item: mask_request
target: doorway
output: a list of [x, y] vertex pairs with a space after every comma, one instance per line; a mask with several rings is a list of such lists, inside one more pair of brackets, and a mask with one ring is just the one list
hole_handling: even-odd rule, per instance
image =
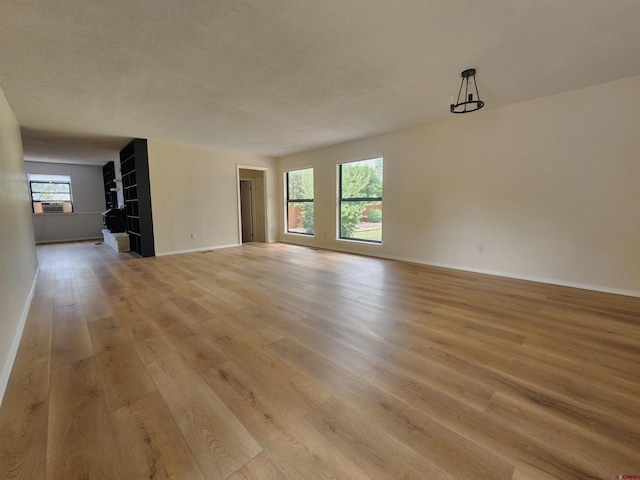
[[240, 180], [240, 199], [241, 217], [242, 239], [242, 243], [253, 242], [254, 240], [253, 202], [252, 197], [253, 193], [252, 180]]
[[244, 167], [238, 167], [238, 189], [239, 211], [239, 239], [241, 243], [256, 242], [267, 242], [266, 213], [265, 178], [266, 170], [258, 167]]

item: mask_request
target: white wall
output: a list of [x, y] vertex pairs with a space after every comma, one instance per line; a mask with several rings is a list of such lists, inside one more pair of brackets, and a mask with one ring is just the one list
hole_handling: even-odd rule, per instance
[[[632, 294], [640, 294], [640, 108], [640, 76], [501, 108], [485, 110], [405, 130], [281, 158], [278, 163], [280, 239], [284, 241], [455, 267]], [[336, 163], [384, 155], [383, 246], [375, 246], [336, 240]], [[284, 234], [284, 171], [293, 167], [315, 167], [315, 238]], [[477, 249], [484, 245], [483, 255]]]
[[31, 217], [31, 211], [23, 159], [22, 143], [18, 123], [0, 88], [0, 404], [4, 394], [30, 304], [37, 270], [37, 261]]
[[102, 166], [55, 163], [48, 163], [25, 161], [26, 171], [32, 174], [46, 174], [67, 175], [71, 176], [71, 183], [74, 212], [67, 214], [33, 214], [32, 219], [36, 242], [41, 243], [102, 238], [102, 228], [103, 224], [101, 214], [105, 209], [104, 184]]
[[[249, 166], [266, 168], [267, 194], [267, 241], [273, 241], [277, 235], [277, 198], [276, 165], [275, 159], [269, 157], [150, 139], [148, 143], [148, 149], [155, 248], [156, 255], [209, 249], [240, 244], [238, 212], [238, 189], [237, 166]], [[197, 238], [191, 239], [191, 233], [195, 233]]]

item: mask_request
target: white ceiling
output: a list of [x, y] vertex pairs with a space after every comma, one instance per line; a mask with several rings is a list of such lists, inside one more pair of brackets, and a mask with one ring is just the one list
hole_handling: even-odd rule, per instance
[[23, 129], [26, 158], [104, 163], [109, 155], [121, 148], [131, 137], [153, 138], [277, 156], [377, 134], [452, 116], [448, 111], [450, 94], [457, 94], [462, 70], [475, 67], [481, 96], [488, 109], [640, 74], [640, 0], [101, 0], [3, 0], [0, 10], [0, 84]]

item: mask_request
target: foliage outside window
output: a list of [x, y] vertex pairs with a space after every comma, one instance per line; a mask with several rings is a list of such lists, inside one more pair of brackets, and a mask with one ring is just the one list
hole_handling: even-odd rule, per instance
[[383, 157], [368, 160], [346, 163], [339, 165], [339, 207], [340, 219], [339, 230], [341, 239], [345, 239], [381, 243], [382, 239], [382, 201]]
[[287, 194], [287, 233], [291, 233], [313, 235], [314, 231], [314, 191], [313, 168], [309, 168], [298, 170], [290, 171], [286, 173]]
[[29, 174], [29, 180], [30, 192], [33, 212], [38, 214], [43, 213], [71, 213], [73, 210], [72, 204], [71, 185], [70, 177], [63, 175], [41, 175]]

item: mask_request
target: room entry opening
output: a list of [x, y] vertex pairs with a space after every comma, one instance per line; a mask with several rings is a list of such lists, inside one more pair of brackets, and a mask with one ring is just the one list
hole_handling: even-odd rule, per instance
[[266, 219], [265, 178], [266, 172], [262, 169], [256, 169], [249, 167], [238, 167], [238, 200], [239, 222], [239, 237], [240, 243], [259, 242], [266, 242]]
[[251, 180], [240, 180], [240, 198], [241, 216], [242, 238], [242, 243], [253, 242], [254, 240], [254, 230], [252, 197], [253, 189]]

